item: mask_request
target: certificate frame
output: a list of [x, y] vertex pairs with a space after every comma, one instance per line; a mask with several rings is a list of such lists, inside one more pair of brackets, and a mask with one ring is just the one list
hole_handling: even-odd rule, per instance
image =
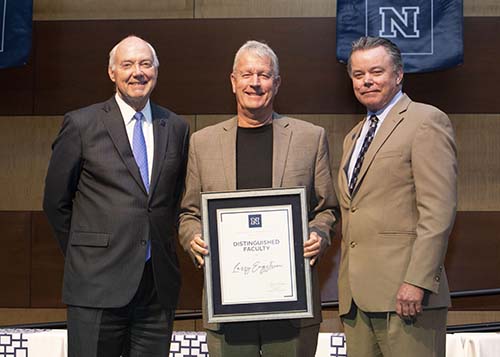
[[[204, 239], [208, 246], [209, 253], [205, 258], [204, 271], [207, 306], [207, 319], [211, 323], [308, 318], [313, 318], [311, 269], [308, 258], [304, 258], [303, 244], [308, 238], [308, 217], [306, 201], [306, 192], [304, 187], [230, 191], [220, 192], [205, 192], [201, 194], [203, 233]], [[259, 232], [254, 236], [252, 231], [245, 231], [251, 229], [250, 217], [261, 216], [269, 221], [273, 221], [272, 225], [278, 232], [284, 232], [279, 239], [269, 239], [257, 238], [253, 241], [248, 240], [246, 235], [259, 238]], [[250, 252], [262, 269], [250, 269], [255, 266], [247, 263], [245, 272], [236, 267], [241, 263], [234, 264], [234, 258], [240, 255], [244, 261], [250, 259], [242, 250], [250, 250], [237, 244], [262, 244], [260, 249], [268, 249], [268, 253]], [[248, 227], [239, 227], [226, 217], [241, 218], [248, 213]], [[276, 263], [270, 262], [266, 265], [259, 259], [267, 255], [286, 257]], [[243, 298], [244, 293], [230, 287], [236, 281], [236, 286], [243, 287], [254, 298]], [[233, 237], [245, 237], [243, 241], [233, 242]], [[274, 277], [275, 281], [268, 282], [268, 276]], [[224, 232], [234, 232], [238, 234], [229, 234]], [[237, 281], [234, 275], [238, 275]]]

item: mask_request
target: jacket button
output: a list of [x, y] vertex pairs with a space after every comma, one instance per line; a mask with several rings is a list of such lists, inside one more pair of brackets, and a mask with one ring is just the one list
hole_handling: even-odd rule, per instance
[[141, 245], [145, 246], [147, 243], [147, 241], [143, 239], [142, 241], [141, 239]]
[[438, 282], [440, 281], [440, 276], [435, 276], [434, 279], [437, 283]]
[[351, 212], [353, 213], [357, 211], [357, 207], [351, 207]]
[[357, 243], [353, 241], [350, 242], [350, 247], [353, 248], [355, 248], [357, 245]]

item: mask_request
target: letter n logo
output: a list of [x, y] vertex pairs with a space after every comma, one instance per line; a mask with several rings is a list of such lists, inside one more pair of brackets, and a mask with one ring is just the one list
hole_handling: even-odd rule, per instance
[[418, 28], [418, 16], [420, 12], [420, 8], [415, 6], [410, 6], [406, 7], [402, 7], [399, 13], [395, 7], [379, 7], [379, 13], [381, 16], [381, 28], [379, 32], [379, 37], [392, 38], [396, 38], [398, 32], [405, 38], [419, 38], [420, 34]]

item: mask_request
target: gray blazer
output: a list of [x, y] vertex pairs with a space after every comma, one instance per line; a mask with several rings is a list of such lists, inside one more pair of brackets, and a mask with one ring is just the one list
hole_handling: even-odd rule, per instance
[[188, 124], [175, 114], [152, 103], [154, 142], [154, 158], [149, 196], [146, 191], [131, 150], [121, 113], [115, 99], [80, 109], [66, 114], [60, 131], [55, 141], [46, 179], [43, 207], [65, 257], [63, 301], [71, 305], [105, 308], [124, 306], [131, 300], [140, 282], [145, 262], [147, 240], [151, 239], [152, 262], [157, 291], [162, 305], [171, 309], [176, 307], [180, 285], [180, 275], [175, 249], [176, 222], [178, 203], [183, 187], [189, 136]]
[[[337, 207], [337, 203], [330, 168], [327, 137], [323, 128], [303, 121], [273, 114], [273, 165], [272, 184], [274, 188], [285, 187], [305, 186], [308, 197], [309, 227], [323, 237], [324, 249], [328, 246], [333, 233], [333, 228], [336, 218], [334, 211]], [[189, 252], [190, 242], [195, 234], [202, 233], [200, 206], [200, 192], [236, 190], [236, 145], [237, 117], [206, 128], [193, 134], [189, 151], [188, 169], [186, 179], [186, 189], [181, 204], [179, 239], [185, 250]], [[293, 324], [304, 326], [321, 323], [321, 305], [316, 265], [313, 269], [313, 295], [314, 319], [290, 320]], [[219, 330], [218, 324], [207, 324], [206, 315], [206, 302], [204, 298], [204, 327], [214, 330]]]

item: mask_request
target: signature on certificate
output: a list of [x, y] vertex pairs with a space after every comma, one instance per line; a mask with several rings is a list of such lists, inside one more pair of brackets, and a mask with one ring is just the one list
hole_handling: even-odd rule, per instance
[[241, 274], [245, 275], [254, 274], [263, 274], [278, 268], [281, 268], [283, 265], [275, 263], [274, 261], [270, 261], [266, 263], [256, 261], [252, 263], [244, 266], [241, 262], [236, 263], [233, 269], [232, 274]]

